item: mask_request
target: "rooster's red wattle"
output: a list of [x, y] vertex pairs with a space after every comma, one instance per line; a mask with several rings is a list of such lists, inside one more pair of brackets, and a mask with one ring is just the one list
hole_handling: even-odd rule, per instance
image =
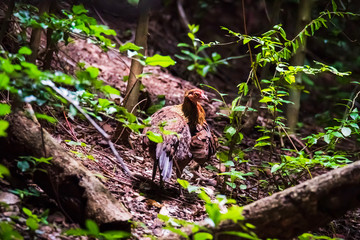
[[[209, 127], [205, 119], [205, 112], [200, 103], [201, 100], [208, 100], [203, 90], [197, 89], [193, 89], [186, 92], [183, 104], [164, 107], [160, 110], [151, 116], [151, 127], [145, 128], [144, 131], [145, 135], [149, 131], [161, 134], [163, 138], [163, 142], [159, 143], [152, 142], [145, 136], [144, 141], [145, 147], [148, 147], [150, 155], [154, 162], [152, 180], [154, 180], [158, 167], [160, 172], [160, 182], [169, 180], [172, 175], [172, 169], [175, 164], [177, 177], [180, 177], [185, 166], [193, 159], [201, 164], [210, 159], [216, 152], [216, 139], [211, 132]], [[177, 134], [162, 134], [161, 127], [166, 130], [176, 133]]]

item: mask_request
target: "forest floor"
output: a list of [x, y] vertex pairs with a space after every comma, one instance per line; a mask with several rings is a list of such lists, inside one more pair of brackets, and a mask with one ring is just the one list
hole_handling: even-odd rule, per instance
[[[92, 148], [92, 154], [97, 161], [90, 160], [85, 158], [79, 158], [86, 167], [95, 173], [105, 176], [101, 180], [117, 199], [121, 201], [133, 216], [134, 221], [140, 223], [133, 233], [136, 238], [147, 239], [146, 234], [166, 238], [168, 231], [161, 228], [165, 225], [156, 215], [161, 214], [192, 222], [203, 221], [207, 216], [204, 206], [204, 202], [198, 198], [197, 194], [184, 192], [183, 196], [179, 196], [178, 185], [174, 177], [166, 184], [163, 190], [151, 184], [151, 176], [153, 164], [147, 153], [143, 151], [141, 143], [136, 135], [132, 135], [129, 147], [118, 146], [119, 151], [132, 172], [143, 175], [149, 181], [141, 182], [133, 182], [123, 174], [117, 161], [106, 144], [102, 146], [102, 138], [93, 127], [84, 122], [77, 122], [73, 124], [77, 140], [85, 143]], [[249, 159], [247, 163], [239, 165], [243, 173], [254, 172], [240, 183], [247, 188], [234, 190], [228, 187], [224, 191], [222, 183], [217, 184], [217, 172], [205, 168], [201, 168], [202, 177], [211, 181], [204, 181], [192, 172], [196, 163], [192, 163], [184, 171], [182, 178], [189, 181], [191, 185], [204, 187], [209, 195], [213, 198], [218, 194], [223, 194], [233, 197], [241, 206], [269, 195], [280, 190], [276, 188], [275, 181], [281, 181], [281, 179], [275, 179], [269, 171], [259, 171], [262, 167], [262, 159], [271, 159], [276, 162], [276, 157], [272, 157], [270, 151], [246, 151], [256, 144], [255, 140], [261, 136], [260, 132], [254, 131], [245, 135], [240, 147], [246, 154], [245, 159]], [[82, 40], [78, 40], [75, 44], [70, 45], [62, 50], [76, 62], [84, 62], [88, 65], [100, 68], [100, 79], [124, 92], [127, 83], [120, 79], [129, 74], [130, 61], [125, 57], [111, 52], [105, 53], [99, 48]], [[157, 95], [165, 95], [167, 105], [180, 104], [186, 90], [196, 87], [192, 84], [180, 78], [172, 76], [165, 70], [158, 67], [145, 68], [144, 72], [152, 73], [142, 80], [152, 104], [157, 103]], [[331, 237], [347, 239], [360, 239], [358, 216], [360, 211], [349, 212], [346, 217], [334, 221], [327, 227], [318, 229], [316, 233]], [[216, 114], [220, 109], [221, 103], [212, 100], [204, 105], [207, 115], [207, 120], [220, 139], [223, 130], [228, 120]], [[64, 130], [65, 122], [53, 132], [54, 136], [63, 141], [65, 136], [72, 138]], [[116, 122], [107, 119], [101, 126], [111, 135], [115, 130]], [[308, 127], [301, 132], [305, 136], [309, 135], [312, 130], [322, 131], [319, 126], [308, 123]], [[265, 113], [260, 113], [255, 124], [264, 126], [269, 124]], [[214, 157], [208, 164], [223, 172], [226, 168]], [[86, 150], [79, 147], [70, 146], [63, 144], [70, 151], [83, 152], [86, 156]], [[311, 170], [313, 177], [324, 173], [329, 170], [321, 168]], [[298, 178], [296, 184], [309, 179], [307, 175]], [[208, 92], [209, 98], [220, 98], [213, 93]], [[286, 147], [291, 148], [289, 140], [284, 139]], [[260, 180], [267, 181], [268, 185], [261, 186]], [[347, 148], [352, 147], [354, 143], [346, 143]]]
[[[116, 198], [121, 201], [133, 216], [134, 226], [132, 234], [134, 239], [149, 239], [153, 236], [166, 238], [168, 231], [161, 228], [165, 225], [156, 215], [162, 214], [192, 222], [202, 221], [207, 217], [203, 201], [199, 199], [195, 193], [184, 192], [183, 196], [179, 196], [178, 185], [174, 177], [166, 184], [163, 190], [158, 187], [158, 181], [151, 183], [152, 163], [147, 153], [143, 151], [139, 136], [131, 135], [129, 146], [117, 145], [117, 149], [132, 172], [143, 175], [147, 181], [135, 181], [130, 179], [121, 171], [121, 167], [100, 135], [93, 127], [86, 122], [78, 119], [73, 120], [65, 119], [64, 113], [57, 113], [56, 117], [60, 122], [54, 127], [46, 128], [63, 147], [74, 153], [74, 157], [96, 175]], [[194, 163], [185, 169], [183, 176], [192, 185], [204, 187], [209, 195], [213, 198], [219, 193], [232, 196], [241, 206], [280, 190], [275, 187], [273, 175], [268, 171], [259, 171], [262, 167], [262, 160], [271, 158], [270, 151], [248, 151], [255, 143], [257, 138], [261, 136], [256, 130], [245, 136], [240, 146], [245, 153], [248, 162], [241, 164], [240, 169], [244, 172], [255, 173], [240, 182], [247, 188], [230, 191], [229, 187], [224, 190], [221, 184], [217, 183], [218, 177], [217, 172], [206, 168], [201, 168], [202, 177], [211, 181], [205, 181], [193, 173]], [[93, 66], [100, 69], [100, 78], [106, 83], [125, 92], [126, 82], [122, 81], [123, 77], [129, 75], [130, 60], [114, 51], [104, 52], [98, 47], [83, 40], [78, 39], [70, 45], [61, 47], [56, 66], [60, 70], [65, 70], [70, 73], [74, 73], [78, 62], [84, 62], [86, 66]], [[46, 209], [51, 209], [47, 221], [51, 224], [42, 226], [39, 231], [29, 235], [24, 230], [24, 224], [25, 218], [18, 218], [18, 230], [28, 239], [76, 239], [72, 237], [65, 237], [61, 232], [77, 225], [68, 222], [54, 202], [42, 193], [40, 197], [27, 197], [26, 201], [11, 193], [5, 193], [12, 188], [8, 182], [0, 180], [0, 201], [12, 203], [13, 208], [0, 213], [0, 218], [5, 218], [14, 213], [20, 213], [19, 206], [25, 204], [38, 213], [42, 212]], [[147, 67], [144, 72], [152, 72], [142, 80], [149, 101], [156, 102], [158, 95], [165, 95], [167, 105], [181, 103], [185, 91], [196, 87], [191, 83], [172, 75], [166, 70], [156, 67]], [[360, 239], [360, 211], [356, 210], [348, 213], [345, 217], [334, 221], [326, 227], [318, 229], [315, 233], [346, 239]], [[228, 121], [224, 118], [219, 116], [215, 113], [220, 111], [220, 104], [216, 101], [205, 104], [207, 120], [220, 138], [223, 130]], [[110, 135], [115, 131], [116, 122], [105, 118], [101, 125]], [[208, 164], [223, 172], [225, 167], [214, 158]], [[257, 125], [268, 125], [265, 113], [261, 113], [257, 119]], [[86, 147], [75, 146], [64, 142], [68, 140], [86, 143]], [[312, 170], [313, 176], [321, 174], [328, 170], [320, 168]], [[309, 132], [320, 127], [309, 123]], [[306, 180], [308, 176], [302, 176], [297, 183]], [[207, 93], [212, 98], [218, 98], [214, 93]], [[260, 179], [268, 183], [263, 186], [259, 183]], [[93, 155], [95, 161], [83, 156]], [[30, 183], [30, 187], [38, 188]]]

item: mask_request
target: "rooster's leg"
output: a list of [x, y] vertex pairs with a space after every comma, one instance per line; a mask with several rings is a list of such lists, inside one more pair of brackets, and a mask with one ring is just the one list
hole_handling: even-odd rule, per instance
[[160, 182], [160, 188], [163, 189], [163, 180], [162, 171], [159, 164], [157, 164], [159, 168]]
[[154, 162], [153, 169], [152, 178], [152, 182], [154, 182], [156, 175], [158, 165], [158, 161], [155, 160]]
[[[181, 169], [177, 161], [174, 161], [176, 168], [176, 175], [177, 179], [180, 179], [182, 174], [182, 169], [185, 167], [181, 166]], [[183, 192], [182, 186], [178, 183], [179, 189], [178, 188], [179, 192], [179, 195], [182, 196], [184, 195]]]

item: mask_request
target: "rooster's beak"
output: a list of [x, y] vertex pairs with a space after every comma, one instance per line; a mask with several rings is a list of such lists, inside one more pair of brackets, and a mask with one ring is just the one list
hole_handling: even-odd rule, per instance
[[203, 93], [201, 95], [201, 99], [204, 100], [209, 101], [208, 97]]

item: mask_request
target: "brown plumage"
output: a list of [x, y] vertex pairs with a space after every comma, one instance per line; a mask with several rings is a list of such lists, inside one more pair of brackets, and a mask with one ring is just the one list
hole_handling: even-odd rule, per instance
[[208, 161], [216, 152], [218, 145], [217, 137], [215, 135], [211, 130], [210, 132], [209, 126], [205, 123], [201, 130], [197, 132], [193, 137], [192, 135], [190, 146], [190, 151], [192, 155], [192, 159], [194, 160], [201, 165]]
[[146, 136], [144, 139], [144, 145], [149, 148], [149, 152], [151, 157], [154, 161], [152, 180], [154, 180], [156, 172], [159, 167], [160, 175], [160, 181], [164, 180], [166, 181], [171, 178], [173, 165], [175, 165], [177, 177], [179, 178], [185, 166], [190, 162], [192, 158], [200, 163], [204, 162], [214, 155], [216, 150], [216, 138], [213, 136], [205, 119], [205, 112], [199, 101], [208, 99], [201, 89], [193, 89], [186, 92], [183, 104], [165, 107], [155, 113], [151, 117], [151, 127], [144, 128], [144, 135], [149, 131], [156, 133], [161, 133], [160, 126], [165, 130], [171, 131], [177, 133], [168, 135], [162, 134], [163, 139], [163, 143], [157, 143], [150, 141]]

